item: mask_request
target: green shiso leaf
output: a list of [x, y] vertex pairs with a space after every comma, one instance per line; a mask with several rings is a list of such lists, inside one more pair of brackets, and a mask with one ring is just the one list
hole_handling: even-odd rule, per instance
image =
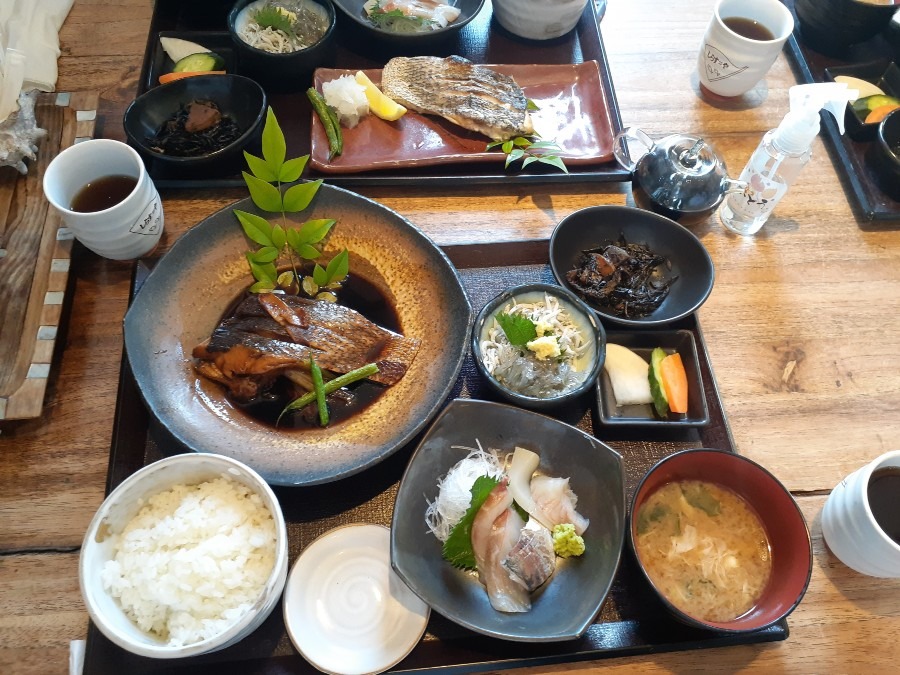
[[471, 489], [472, 498], [467, 512], [451, 531], [447, 541], [443, 543], [442, 554], [443, 558], [457, 568], [473, 570], [477, 568], [471, 541], [471, 530], [476, 515], [493, 489], [499, 484], [499, 480], [489, 476], [482, 476], [476, 479]]
[[495, 318], [503, 330], [510, 343], [515, 346], [521, 346], [533, 340], [537, 337], [536, 328], [535, 324], [529, 319], [520, 315], [514, 315], [506, 313], [498, 313]]

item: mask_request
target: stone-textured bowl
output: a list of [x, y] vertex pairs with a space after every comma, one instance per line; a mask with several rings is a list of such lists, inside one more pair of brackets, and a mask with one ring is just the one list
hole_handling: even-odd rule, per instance
[[[558, 285], [539, 283], [528, 283], [508, 289], [496, 296], [484, 306], [477, 316], [473, 327], [471, 348], [476, 367], [492, 389], [515, 405], [536, 410], [548, 410], [564, 405], [593, 387], [599, 375], [604, 362], [606, 338], [605, 330], [589, 307], [569, 290]], [[576, 325], [581, 325], [585, 341], [589, 344], [588, 360], [583, 369], [584, 379], [575, 387], [560, 395], [544, 398], [522, 394], [511, 389], [492, 375], [485, 366], [481, 349], [482, 340], [486, 338], [494, 316], [513, 301], [522, 302], [543, 301], [546, 294], [556, 297], [562, 309], [566, 311]]]
[[[808, 527], [798, 506], [787, 489], [769, 472], [758, 464], [735, 453], [711, 449], [696, 449], [675, 453], [658, 462], [644, 477], [635, 491], [631, 506], [628, 531], [629, 541], [642, 572], [672, 614], [685, 624], [706, 629], [734, 633], [752, 632], [767, 627], [790, 614], [803, 598], [809, 583], [812, 569], [812, 552]], [[697, 480], [715, 483], [734, 492], [745, 500], [761, 519], [769, 539], [773, 564], [770, 580], [757, 603], [750, 611], [732, 621], [720, 622], [706, 621], [688, 614], [677, 608], [656, 587], [647, 575], [634, 541], [637, 531], [637, 515], [649, 496], [665, 484], [684, 480]]]
[[216, 213], [185, 233], [150, 273], [125, 317], [125, 346], [134, 375], [151, 413], [186, 447], [199, 452], [214, 452], [235, 458], [258, 470], [271, 484], [308, 485], [328, 482], [360, 471], [379, 462], [407, 443], [432, 417], [451, 392], [466, 352], [473, 313], [454, 267], [435, 244], [396, 212], [354, 193], [324, 183], [309, 208], [294, 217], [297, 223], [316, 218], [337, 219], [325, 252], [326, 258], [346, 247], [350, 252], [350, 272], [365, 277], [394, 305], [402, 334], [421, 339], [421, 348], [406, 375], [369, 406], [348, 419], [324, 429], [276, 430], [247, 416], [228, 402], [221, 387], [195, 375], [191, 357], [193, 347], [208, 337], [228, 309], [253, 281], [244, 255], [251, 247], [231, 210], [239, 209], [263, 215], [248, 198]]
[[[145, 657], [163, 659], [183, 658], [218, 651], [236, 643], [257, 629], [270, 614], [280, 600], [288, 572], [288, 537], [283, 513], [275, 494], [259, 475], [246, 466], [226, 457], [192, 453], [176, 455], [154, 462], [128, 477], [105, 499], [92, 520], [85, 535], [79, 559], [79, 579], [83, 598], [91, 618], [103, 634], [122, 649]], [[115, 556], [113, 539], [108, 535], [120, 533], [137, 514], [148, 498], [170, 489], [177, 484], [192, 485], [216, 479], [223, 476], [246, 486], [259, 496], [272, 515], [275, 525], [275, 561], [268, 579], [257, 601], [244, 615], [217, 635], [198, 642], [178, 647], [170, 646], [140, 629], [125, 613], [118, 602], [104, 589], [100, 579], [100, 569]]]
[[623, 318], [587, 299], [586, 303], [596, 312], [602, 321], [639, 328], [659, 327], [694, 313], [705, 302], [712, 290], [714, 281], [714, 269], [712, 260], [701, 241], [689, 230], [668, 218], [645, 210], [624, 206], [593, 206], [579, 210], [562, 219], [553, 232], [550, 242], [550, 262], [554, 275], [560, 284], [574, 291], [566, 278], [566, 273], [577, 265], [582, 251], [617, 241], [622, 234], [629, 243], [643, 244], [669, 260], [672, 268], [662, 273], [665, 278], [678, 278], [671, 286], [668, 296], [656, 310], [644, 317]]
[[333, 65], [336, 52], [336, 43], [334, 37], [336, 22], [336, 13], [330, 0], [311, 0], [325, 9], [328, 19], [328, 26], [324, 35], [314, 45], [289, 53], [273, 53], [251, 46], [238, 35], [236, 28], [243, 9], [254, 0], [238, 0], [228, 15], [227, 24], [238, 59], [238, 72], [257, 81], [269, 92], [292, 92], [304, 90], [310, 86], [314, 70], [319, 67], [327, 67]]
[[[624, 472], [622, 457], [604, 443], [574, 427], [544, 415], [500, 403], [458, 399], [451, 402], [432, 425], [407, 466], [396, 499], [391, 530], [391, 565], [409, 587], [438, 613], [467, 628], [491, 637], [524, 642], [551, 642], [578, 638], [587, 630], [604, 603], [616, 572], [625, 536]], [[455, 568], [441, 558], [442, 543], [427, 530], [424, 518], [427, 501], [437, 496], [437, 480], [468, 452], [455, 446], [474, 447], [477, 439], [483, 447], [512, 452], [517, 444], [540, 454], [539, 474], [571, 478], [570, 485], [578, 497], [578, 511], [591, 521], [584, 535], [586, 550], [582, 557], [559, 560], [552, 578], [532, 595], [532, 610], [524, 613], [506, 613], [493, 610], [484, 588], [474, 574]]]

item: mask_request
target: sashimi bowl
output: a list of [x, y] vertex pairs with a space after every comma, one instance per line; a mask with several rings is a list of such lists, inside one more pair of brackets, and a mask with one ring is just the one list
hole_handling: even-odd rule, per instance
[[279, 502], [270, 487], [250, 468], [230, 458], [189, 453], [177, 455], [150, 464], [123, 481], [104, 501], [88, 527], [81, 550], [79, 568], [81, 591], [90, 617], [102, 633], [121, 648], [144, 657], [164, 659], [188, 657], [220, 650], [241, 640], [261, 625], [279, 602], [286, 580], [288, 567], [287, 532]]
[[[338, 9], [354, 24], [356, 31], [385, 44], [400, 48], [416, 49], [418, 53], [429, 53], [435, 44], [454, 37], [460, 30], [478, 15], [484, 4], [484, 0], [443, 0], [441, 8], [425, 17], [412, 9], [412, 3], [401, 0], [333, 0]], [[396, 16], [400, 12], [404, 17]]]
[[[451, 393], [464, 358], [473, 314], [457, 273], [447, 257], [432, 241], [394, 211], [349, 191], [322, 184], [308, 208], [291, 217], [290, 226], [333, 219], [335, 223], [323, 245], [322, 269], [346, 250], [349, 274], [333, 305], [324, 299], [331, 290], [312, 297], [266, 295], [267, 299], [285, 307], [305, 303], [302, 316], [289, 312], [301, 336], [295, 338], [260, 310], [264, 294], [247, 293], [254, 280], [245, 254], [260, 248], [247, 239], [233, 210], [266, 217], [248, 198], [207, 218], [179, 238], [146, 278], [124, 319], [126, 353], [139, 389], [152, 414], [181, 445], [190, 450], [222, 454], [240, 460], [260, 473], [271, 484], [296, 486], [326, 483], [354, 474], [380, 462], [408, 443], [429, 421]], [[304, 416], [307, 406], [285, 417], [278, 414], [294, 398], [293, 385], [283, 381], [281, 366], [310, 373], [310, 357], [325, 371], [324, 379], [338, 372], [323, 360], [328, 352], [339, 360], [348, 354], [379, 366], [383, 375], [394, 362], [382, 356], [400, 339], [417, 343], [398, 378], [384, 384], [370, 379], [353, 383], [349, 404], [328, 398], [329, 420]], [[352, 298], [357, 300], [355, 316], [369, 326], [364, 345], [356, 326], [343, 318], [351, 316]], [[233, 386], [260, 386], [257, 397], [248, 403]], [[218, 365], [218, 354], [227, 360], [218, 377], [202, 364]], [[223, 348], [212, 345], [212, 334], [231, 343]], [[290, 390], [277, 393], [270, 374]], [[332, 316], [330, 324], [315, 318]]]
[[[466, 628], [491, 637], [521, 642], [550, 642], [574, 639], [584, 634], [603, 605], [617, 569], [625, 535], [625, 502], [622, 458], [608, 446], [576, 428], [552, 418], [505, 404], [475, 400], [456, 399], [441, 413], [418, 446], [401, 481], [395, 504], [391, 532], [391, 565], [405, 583], [435, 611]], [[547, 519], [544, 497], [538, 495], [537, 484], [557, 491], [559, 504], [574, 496], [573, 510], [560, 517], [559, 529], [548, 521], [561, 547], [550, 552], [542, 545], [543, 575], [523, 569], [514, 551], [527, 539], [549, 538], [536, 523]], [[481, 462], [495, 484], [471, 526], [471, 551], [459, 551], [459, 536], [466, 542], [465, 522], [458, 526], [446, 545], [432, 532], [445, 530], [468, 504], [467, 484], [482, 474]], [[540, 513], [526, 521], [497, 499], [512, 500], [504, 493], [529, 484]], [[483, 535], [502, 520], [505, 541], [485, 542]], [[471, 555], [478, 571], [452, 565], [443, 554], [465, 563], [459, 555]], [[502, 473], [494, 472], [496, 458], [502, 463], [509, 454], [513, 463]], [[456, 517], [435, 520], [435, 513], [455, 513]], [[490, 597], [478, 577], [480, 573], [491, 590]], [[507, 581], [511, 569], [521, 581]], [[573, 535], [580, 530], [584, 549]], [[528, 501], [520, 492], [515, 502]], [[489, 509], [500, 508], [497, 519]], [[463, 495], [464, 506], [453, 495]]]

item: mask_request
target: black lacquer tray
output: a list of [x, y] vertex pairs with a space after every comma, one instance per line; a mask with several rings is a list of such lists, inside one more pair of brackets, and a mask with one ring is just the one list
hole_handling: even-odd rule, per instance
[[[674, 620], [644, 581], [629, 550], [625, 551], [609, 596], [592, 626], [581, 639], [559, 643], [514, 643], [475, 635], [433, 612], [424, 639], [392, 672], [404, 673], [438, 672], [447, 675], [612, 657], [785, 640], [789, 634], [786, 620], [756, 633], [734, 635], [690, 628]], [[304, 548], [318, 536], [341, 524], [366, 521], [390, 526], [394, 500], [403, 471], [419, 438], [380, 464], [339, 482], [304, 488], [274, 488], [283, 508], [289, 535], [289, 559], [292, 564]], [[690, 330], [696, 341], [701, 373], [710, 415], [710, 424], [700, 428], [603, 427], [599, 422], [596, 395], [588, 394], [556, 416], [610, 444], [624, 457], [627, 500], [648, 469], [663, 457], [686, 448], [707, 447], [735, 451], [697, 318], [693, 315], [665, 328]], [[84, 673], [89, 674], [208, 672], [224, 673], [309, 674], [318, 672], [294, 649], [286, 633], [280, 605], [259, 629], [240, 643], [218, 653], [176, 661], [151, 660], [127, 653], [108, 640], [91, 623], [88, 633]], [[535, 281], [555, 283], [548, 262], [548, 240], [451, 246], [444, 249], [458, 270], [475, 312], [490, 299], [510, 285]], [[107, 493], [140, 467], [174, 453], [185, 451], [148, 415], [127, 364], [124, 360], [120, 380], [107, 483]], [[450, 398], [465, 397], [495, 400], [468, 356]], [[139, 286], [149, 269], [140, 261], [135, 271], [135, 289]]]
[[[852, 197], [852, 202], [862, 220], [882, 228], [900, 228], [900, 202], [885, 194], [878, 186], [871, 167], [871, 142], [855, 141], [847, 135], [841, 135], [836, 122], [830, 113], [822, 113], [822, 134], [827, 138], [833, 161], [845, 184], [845, 188]], [[843, 57], [833, 57], [816, 52], [803, 42], [799, 21], [795, 21], [795, 29], [787, 44], [787, 51], [795, 68], [795, 73], [802, 84], [829, 81], [824, 72], [826, 68], [876, 62], [882, 62], [885, 68], [890, 62], [893, 51], [883, 33], [866, 42], [852, 45]], [[795, 16], [793, 0], [782, 0]]]
[[[542, 41], [525, 40], [510, 34], [493, 19], [491, 1], [487, 0], [479, 14], [454, 37], [433, 45], [433, 55], [458, 54], [480, 64], [565, 64], [596, 60], [600, 69], [600, 79], [613, 135], [621, 129], [622, 124], [599, 27], [599, 17], [607, 4], [604, 0], [588, 2], [580, 21], [573, 31], [557, 39]], [[461, 164], [433, 167], [421, 167], [350, 174], [325, 174], [308, 168], [303, 177], [309, 179], [322, 178], [334, 185], [468, 185], [474, 183], [556, 183], [626, 181], [631, 175], [613, 159], [604, 163], [569, 167], [569, 174], [536, 163], [523, 170], [504, 171], [501, 155], [496, 164]], [[231, 46], [225, 18], [232, 3], [219, 0], [156, 0], [137, 95], [154, 86], [164, 55], [159, 44], [160, 35], [187, 39], [224, 52], [226, 64], [234, 67], [237, 56]], [[378, 69], [397, 52], [360, 34], [353, 22], [338, 12], [336, 59], [331, 67], [342, 69]], [[311, 107], [303, 91], [289, 94], [269, 94], [270, 103], [286, 136], [289, 156], [302, 156], [310, 152]], [[159, 188], [199, 188], [244, 186], [241, 174], [214, 178], [177, 176], [166, 173], [166, 168], [151, 160], [147, 169]]]

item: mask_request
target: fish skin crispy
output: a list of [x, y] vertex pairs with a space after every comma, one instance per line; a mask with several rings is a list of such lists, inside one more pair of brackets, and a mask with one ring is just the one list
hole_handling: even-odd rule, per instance
[[525, 95], [513, 78], [473, 63], [459, 56], [441, 57], [419, 56], [415, 57], [396, 57], [387, 62], [382, 72], [381, 86], [383, 93], [408, 108], [420, 113], [438, 115], [464, 128], [484, 134], [494, 140], [504, 140], [518, 136], [527, 136], [534, 133]]

